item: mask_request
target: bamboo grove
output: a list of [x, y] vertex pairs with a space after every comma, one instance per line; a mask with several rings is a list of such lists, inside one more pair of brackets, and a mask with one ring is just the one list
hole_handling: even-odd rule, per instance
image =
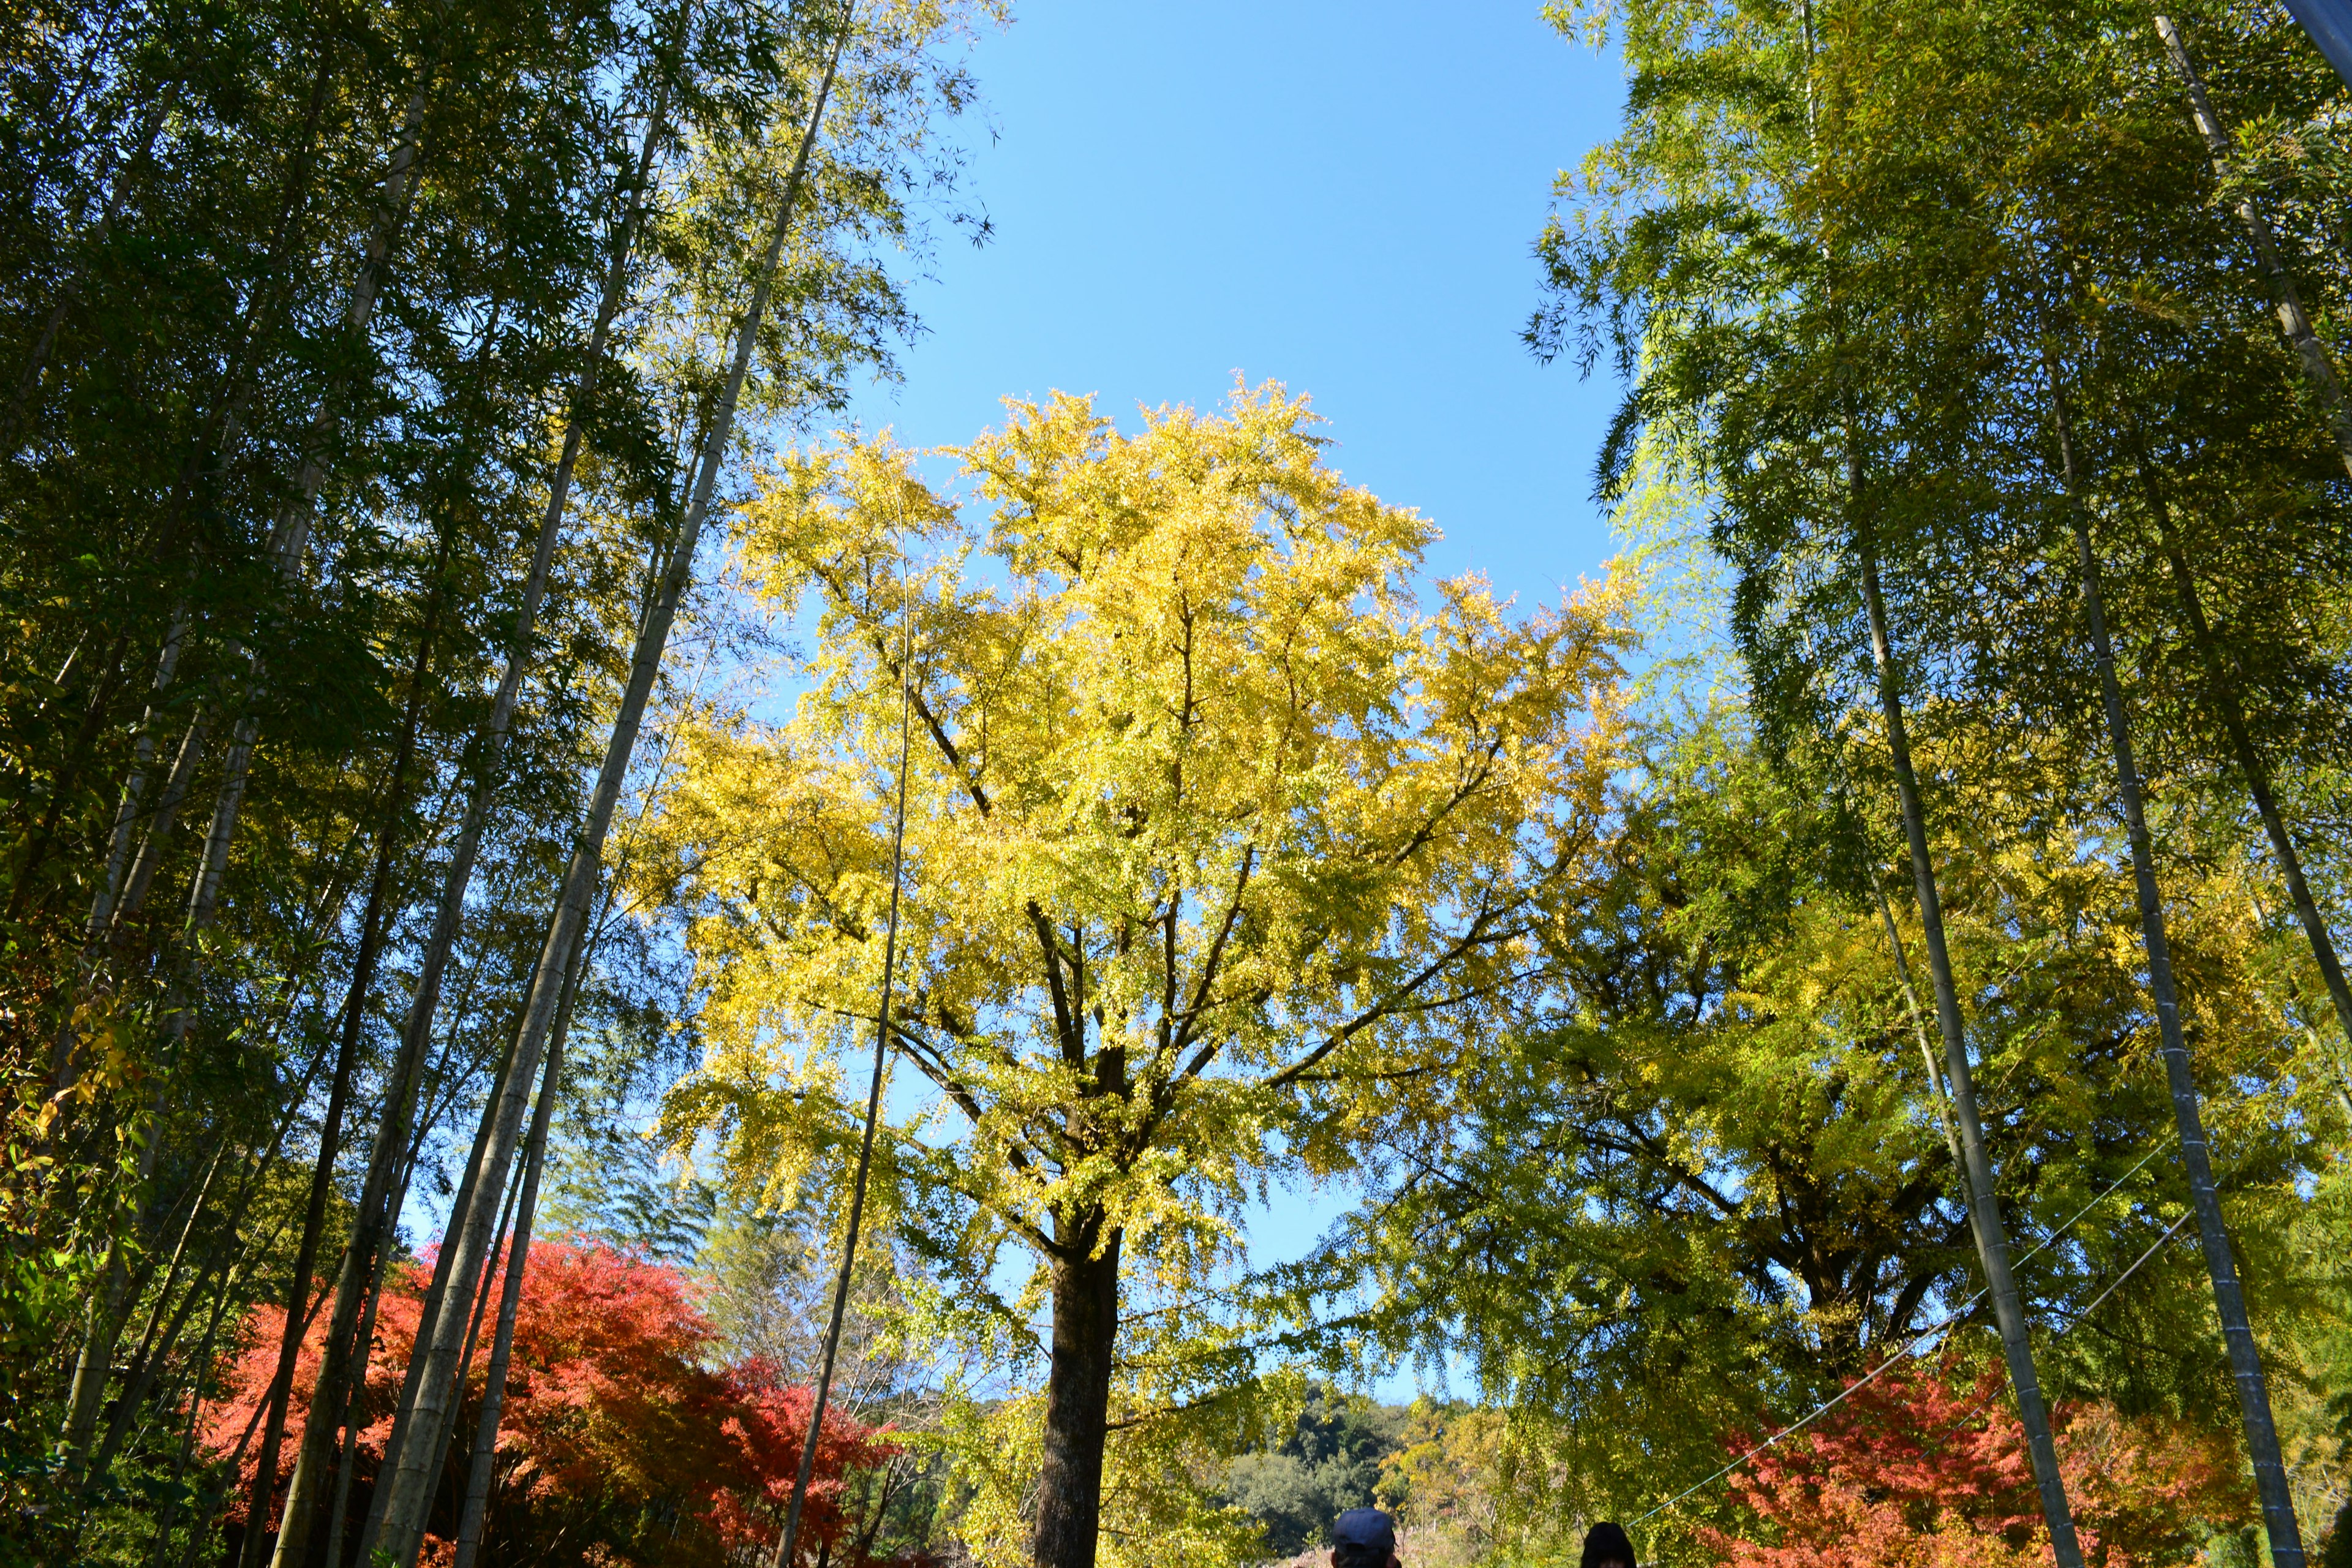
[[[478, 1332], [505, 1354], [568, 1032], [629, 1012], [632, 942], [601, 877], [656, 758], [638, 735], [688, 692], [673, 644], [709, 593], [705, 524], [731, 493], [737, 449], [837, 405], [853, 374], [884, 370], [910, 321], [900, 288], [953, 206], [957, 155], [941, 133], [970, 99], [958, 42], [973, 16], [933, 4], [242, 5], [13, 5], [5, 21], [5, 1179], [0, 1179], [0, 1468], [10, 1561], [342, 1562], [349, 1548], [414, 1560], [440, 1475], [495, 1434], [451, 1431], [451, 1371]], [[352, 1508], [352, 1451], [402, 1205], [436, 1184], [449, 1227], [398, 1397], [392, 1457], [365, 1511]], [[253, 1308], [276, 1305], [287, 1328], [268, 1392], [235, 1447], [261, 1479], [241, 1506], [194, 1432], [195, 1407]], [[322, 1318], [330, 1342], [306, 1411], [288, 1407], [302, 1331]]]
[[[1876, 904], [1930, 1103], [1951, 1146], [1955, 1284], [1990, 1321], [2030, 1450], [2047, 1547], [2063, 1566], [2092, 1560], [2054, 1445], [2044, 1377], [2113, 1397], [2121, 1369], [2084, 1367], [2046, 1260], [2021, 1294], [2012, 1258], [2054, 1240], [2042, 1189], [2085, 1157], [2105, 1175], [2063, 1182], [2088, 1196], [2161, 1142], [2167, 1197], [2201, 1253], [2204, 1408], [2233, 1417], [2273, 1563], [2306, 1560], [2273, 1398], [2305, 1373], [2265, 1372], [2247, 1296], [2292, 1320], [2296, 1265], [2262, 1280], [2262, 1162], [2325, 1149], [2352, 1106], [2352, 1005], [2338, 960], [2345, 529], [2352, 441], [2336, 350], [2346, 237], [2337, 153], [2343, 85], [2284, 11], [2266, 6], [1797, 4], [1554, 8], [1562, 30], [1622, 40], [1633, 85], [1623, 135], [1591, 153], [1541, 245], [1552, 293], [1528, 332], [1537, 352], [1612, 364], [1630, 390], [1597, 466], [1601, 494], [1630, 506], [1658, 485], [1696, 487], [1748, 692], [1743, 713], [1779, 810], [1816, 814], [1859, 911]], [[2106, 1022], [2145, 1053], [2129, 1065], [2061, 1051], [2018, 1076], [2020, 1035], [2066, 1033], [2060, 955], [2092, 924], [2106, 924], [2127, 1014]], [[2231, 901], [2250, 904], [2278, 968], [2254, 1011], [2218, 917]], [[1888, 1301], [1864, 1283], [1853, 1327], [1890, 1345], [1920, 1324], [1917, 1275]], [[2236, 1105], [2269, 1096], [2265, 1134], [2241, 1117], [2236, 1148], [2207, 1134], [2208, 1102]], [[1971, 1058], [2007, 1079], [1990, 1134]], [[2085, 1119], [2070, 1126], [2031, 1109], [2039, 1094], [2074, 1099]], [[2244, 1193], [2235, 1234], [2214, 1171], [2225, 1159]], [[2106, 874], [2062, 891], [2065, 865]]]

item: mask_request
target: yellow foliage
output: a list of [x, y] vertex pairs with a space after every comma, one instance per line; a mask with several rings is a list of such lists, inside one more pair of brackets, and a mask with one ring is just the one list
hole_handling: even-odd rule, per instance
[[[1237, 393], [1220, 416], [1163, 407], [1127, 437], [1078, 397], [1013, 405], [1009, 424], [961, 449], [970, 502], [931, 488], [910, 454], [877, 440], [793, 453], [767, 476], [740, 521], [746, 574], [782, 614], [814, 612], [804, 689], [787, 721], [690, 729], [632, 873], [688, 899], [707, 1042], [704, 1066], [670, 1097], [666, 1130], [681, 1143], [715, 1136], [734, 1180], [780, 1201], [846, 1163], [865, 1085], [844, 1058], [870, 1048], [887, 918], [894, 789], [906, 787], [904, 898], [891, 1044], [931, 1096], [892, 1124], [877, 1156], [877, 1197], [1024, 1355], [1053, 1268], [1120, 1248], [1124, 1300], [1104, 1552], [1120, 1562], [1121, 1516], [1170, 1530], [1173, 1460], [1150, 1415], [1245, 1365], [1248, 1353], [1213, 1281], [1236, 1259], [1232, 1217], [1278, 1163], [1320, 1175], [1345, 1170], [1397, 1120], [1435, 1113], [1434, 1079], [1494, 1031], [1538, 964], [1545, 893], [1586, 873], [1610, 781], [1624, 594], [1612, 580], [1531, 615], [1497, 602], [1476, 577], [1427, 584], [1416, 575], [1431, 524], [1347, 484], [1326, 464], [1306, 405], [1273, 385]], [[1014, 1301], [995, 1297], [1008, 1244], [1037, 1265]], [[1241, 1537], [1196, 1507], [1197, 1553], [1214, 1557]], [[1028, 1449], [1002, 1433], [977, 1447], [998, 1470]], [[914, 741], [898, 779], [902, 669]], [[1003, 1528], [1018, 1501], [976, 1473]]]

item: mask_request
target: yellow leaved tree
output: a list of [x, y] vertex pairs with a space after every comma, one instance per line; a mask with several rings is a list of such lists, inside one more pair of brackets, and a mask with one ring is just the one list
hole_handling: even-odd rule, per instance
[[1614, 587], [1588, 588], [1554, 611], [1517, 615], [1473, 578], [1431, 584], [1417, 574], [1431, 525], [1340, 480], [1303, 403], [1272, 385], [1237, 393], [1219, 416], [1164, 407], [1129, 437], [1078, 397], [1012, 405], [1008, 426], [958, 451], [972, 487], [961, 505], [924, 483], [910, 455], [881, 442], [847, 443], [788, 458], [744, 511], [740, 542], [752, 582], [779, 606], [814, 614], [805, 689], [785, 723], [715, 722], [688, 736], [655, 829], [667, 852], [632, 858], [690, 907], [707, 1055], [666, 1108], [670, 1137], [717, 1142], [737, 1180], [779, 1193], [854, 1148], [864, 1073], [842, 1070], [876, 1027], [904, 679], [913, 718], [893, 1061], [927, 1081], [925, 1106], [886, 1130], [875, 1199], [950, 1288], [941, 1312], [1044, 1368], [1000, 1405], [971, 1521], [984, 1554], [1087, 1568], [1105, 1532], [1116, 1561], [1167, 1552], [1170, 1411], [1242, 1354], [1229, 1295], [1241, 1206], [1272, 1176], [1343, 1172], [1401, 1119], [1439, 1115], [1450, 1066], [1489, 1038], [1534, 983], [1549, 894], [1586, 872], [1605, 805], [1621, 622]]

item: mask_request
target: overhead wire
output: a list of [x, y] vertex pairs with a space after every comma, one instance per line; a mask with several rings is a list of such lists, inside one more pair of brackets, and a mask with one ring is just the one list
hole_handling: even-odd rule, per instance
[[[2195, 1212], [2191, 1210], [2186, 1212], [2159, 1236], [2158, 1239], [2113, 1280], [2090, 1304], [2078, 1312], [2071, 1314], [2074, 1321], [2058, 1332], [2062, 1334], [2092, 1316], [2100, 1305], [2145, 1264], [2165, 1245], [2173, 1239]], [[1997, 1385], [1982, 1396], [1974, 1401], [1957, 1416], [1936, 1430], [1931, 1436], [1941, 1436], [1958, 1428], [1985, 1408], [2001, 1391]]]
[[[1907, 1340], [1905, 1347], [1801, 1416], [1775, 1432], [1710, 1475], [1632, 1521], [1634, 1525], [1642, 1524], [1726, 1478], [1753, 1459], [1807, 1427], [1886, 1372], [1916, 1357], [1971, 1315], [1987, 1293], [1980, 1288], [1954, 1311]], [[2168, 1133], [2129, 1169], [2015, 1260], [2019, 1265], [2056, 1243], [2070, 1228], [2143, 1170], [2168, 1147], [2177, 1134]], [[2074, 1320], [2079, 1323], [2176, 1234], [2189, 1215], [2182, 1215]]]
[[2073, 1315], [2076, 1322], [2088, 1319], [2105, 1300], [2158, 1250], [2174, 1237], [2194, 1215], [2194, 1210], [2186, 1212], [2161, 1234], [2156, 1242], [2152, 1244], [2097, 1297], [2080, 1312]]

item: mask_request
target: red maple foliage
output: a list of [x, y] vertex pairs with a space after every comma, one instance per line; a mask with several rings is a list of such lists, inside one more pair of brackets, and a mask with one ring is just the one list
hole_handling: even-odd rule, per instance
[[[812, 1395], [761, 1360], [713, 1363], [714, 1335], [679, 1270], [598, 1243], [539, 1242], [530, 1250], [516, 1321], [482, 1563], [702, 1563], [772, 1551], [796, 1471]], [[848, 1515], [848, 1477], [884, 1462], [892, 1447], [887, 1436], [829, 1412], [819, 1443], [802, 1535], [810, 1559], [835, 1568], [870, 1568], [871, 1534]], [[429, 1268], [412, 1265], [388, 1282], [376, 1321], [354, 1476], [352, 1519], [363, 1517], [417, 1328]], [[240, 1456], [239, 1519], [257, 1460], [245, 1438], [273, 1373], [285, 1319], [281, 1309], [259, 1309], [226, 1374], [225, 1398], [206, 1412], [202, 1434], [213, 1454]], [[446, 1558], [452, 1546], [486, 1372], [491, 1323], [483, 1324], [434, 1513], [427, 1559]], [[278, 1481], [288, 1479], [322, 1352], [323, 1313], [301, 1347]]]
[[[1729, 1479], [1730, 1495], [1755, 1521], [1738, 1534], [1709, 1528], [1699, 1538], [1729, 1568], [2040, 1568], [2052, 1562], [2021, 1426], [2008, 1406], [2001, 1370], [1990, 1366], [1970, 1384], [1948, 1366], [1880, 1374], [1815, 1426], [1747, 1461]], [[2099, 1568], [2164, 1568], [2194, 1561], [2210, 1529], [2233, 1527], [2250, 1516], [2247, 1492], [2229, 1447], [2212, 1436], [2162, 1418], [2124, 1418], [2109, 1405], [2061, 1406], [2053, 1415], [2054, 1436], [2086, 1561]], [[1761, 1436], [1742, 1433], [1727, 1440], [1733, 1454], [1749, 1451]]]

